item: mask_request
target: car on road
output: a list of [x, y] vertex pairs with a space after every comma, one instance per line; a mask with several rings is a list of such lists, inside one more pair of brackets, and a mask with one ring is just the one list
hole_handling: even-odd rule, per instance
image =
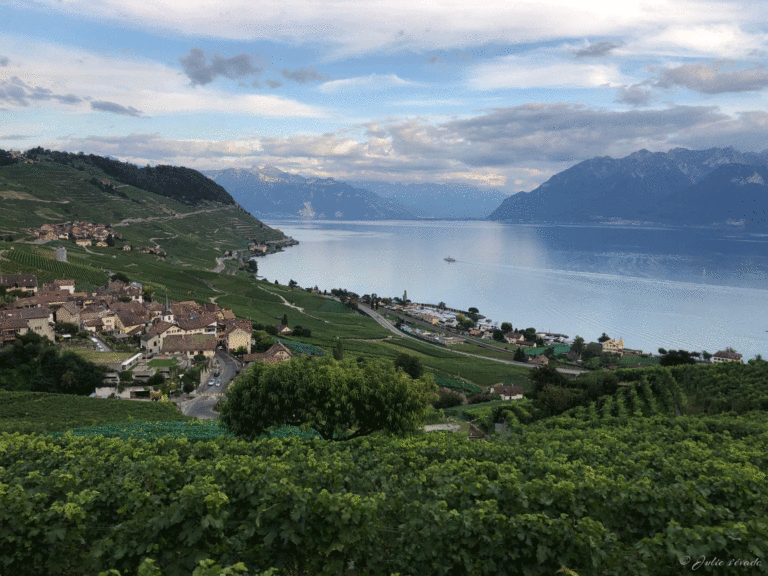
[[216, 380], [216, 381], [215, 385], [217, 386], [221, 386], [221, 380]]
[[214, 379], [210, 379], [208, 383], [210, 387], [214, 385]]

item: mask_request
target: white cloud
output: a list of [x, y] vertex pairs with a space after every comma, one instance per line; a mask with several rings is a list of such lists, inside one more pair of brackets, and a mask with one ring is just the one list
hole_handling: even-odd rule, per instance
[[471, 88], [482, 90], [506, 88], [555, 87], [577, 87], [616, 86], [629, 83], [615, 64], [600, 64], [578, 59], [563, 60], [549, 50], [520, 56], [506, 56], [477, 65], [471, 70], [468, 83]]
[[88, 113], [92, 111], [89, 101], [106, 101], [128, 109], [134, 109], [146, 116], [200, 112], [219, 112], [252, 116], [287, 117], [318, 117], [326, 115], [322, 109], [285, 98], [269, 95], [224, 92], [211, 87], [190, 87], [187, 77], [178, 70], [162, 64], [141, 59], [121, 59], [104, 56], [73, 48], [28, 40], [12, 40], [6, 35], [0, 33], [0, 45], [6, 44], [11, 47], [7, 52], [15, 65], [14, 74], [28, 84], [52, 90], [56, 93], [74, 94], [83, 100], [79, 105], [65, 105], [47, 101], [46, 105], [73, 112]]
[[[81, 18], [117, 23], [121, 26], [163, 31], [189, 36], [249, 40], [264, 39], [297, 42], [321, 42], [338, 56], [382, 50], [420, 50], [465, 47], [497, 42], [525, 42], [556, 38], [586, 38], [620, 36], [645, 37], [666, 35], [676, 42], [703, 44], [705, 38], [695, 38], [697, 27], [730, 24], [744, 29], [768, 19], [764, 3], [744, 0], [627, 0], [620, 2], [613, 0], [518, 0], [490, 0], [469, 5], [465, 0], [434, 0], [428, 3], [399, 0], [337, 0], [333, 2], [307, 2], [303, 0], [263, 0], [256, 9], [251, 0], [102, 0], [37, 0], [32, 6]], [[13, 5], [30, 11], [28, 0], [5, 0]], [[693, 31], [683, 39], [685, 28]]]
[[[648, 35], [632, 44], [631, 48], [640, 53], [674, 56], [697, 57], [738, 58], [747, 57], [756, 50], [764, 50], [768, 45], [768, 35], [763, 31], [751, 31], [752, 25], [747, 20], [743, 26], [736, 22], [708, 23], [670, 26], [655, 34]], [[734, 11], [734, 20], [741, 16]], [[767, 18], [765, 13], [762, 18]]]
[[390, 87], [413, 86], [419, 85], [419, 83], [405, 80], [399, 77], [395, 74], [388, 74], [384, 75], [374, 73], [367, 76], [362, 76], [325, 82], [319, 86], [320, 91], [327, 93], [331, 93], [346, 90], [370, 90]]

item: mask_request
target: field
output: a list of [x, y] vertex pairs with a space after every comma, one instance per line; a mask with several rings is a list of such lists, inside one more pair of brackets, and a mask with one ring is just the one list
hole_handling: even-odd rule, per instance
[[135, 353], [125, 352], [102, 352], [90, 349], [76, 348], [70, 348], [67, 350], [71, 350], [86, 360], [98, 364], [107, 364], [120, 363], [136, 355]]
[[188, 421], [190, 419], [182, 414], [173, 403], [145, 402], [92, 398], [79, 396], [30, 392], [11, 392], [0, 390], [0, 432], [19, 432], [23, 433], [42, 432], [61, 432], [74, 428], [86, 426], [112, 425], [136, 420], [162, 422]]

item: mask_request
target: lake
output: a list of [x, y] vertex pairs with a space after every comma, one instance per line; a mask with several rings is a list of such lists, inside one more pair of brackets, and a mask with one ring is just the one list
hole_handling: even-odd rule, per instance
[[[302, 287], [345, 288], [359, 294], [402, 297], [404, 290], [413, 302], [436, 303], [442, 301], [455, 308], [477, 307], [483, 315], [499, 323], [509, 321], [516, 327], [563, 333], [594, 341], [604, 332], [616, 339], [622, 336], [626, 347], [654, 352], [659, 348], [717, 351], [731, 345], [747, 359], [759, 353], [768, 358], [768, 234], [744, 234], [736, 227], [713, 229], [683, 229], [650, 227], [523, 225], [492, 222], [410, 221], [339, 222], [333, 221], [266, 221], [299, 241], [299, 245], [258, 260], [260, 275], [286, 285], [292, 278]], [[456, 262], [444, 261], [450, 255]]]

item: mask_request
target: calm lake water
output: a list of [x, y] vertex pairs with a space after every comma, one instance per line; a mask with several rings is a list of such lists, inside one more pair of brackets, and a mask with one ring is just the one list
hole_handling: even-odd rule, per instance
[[[475, 305], [481, 313], [497, 322], [509, 321], [517, 328], [530, 327], [595, 340], [604, 332], [615, 338], [623, 337], [625, 346], [654, 352], [659, 348], [715, 351], [731, 345], [748, 359], [759, 353], [768, 358], [768, 234], [744, 234], [737, 230], [518, 225], [491, 222], [405, 221], [351, 222], [267, 221], [301, 243], [281, 253], [259, 259], [259, 274], [286, 285], [291, 278], [304, 287], [317, 285], [320, 289], [344, 288], [363, 295], [402, 296], [405, 291], [412, 302], [444, 303], [463, 310]], [[447, 255], [457, 262], [445, 262]]]

